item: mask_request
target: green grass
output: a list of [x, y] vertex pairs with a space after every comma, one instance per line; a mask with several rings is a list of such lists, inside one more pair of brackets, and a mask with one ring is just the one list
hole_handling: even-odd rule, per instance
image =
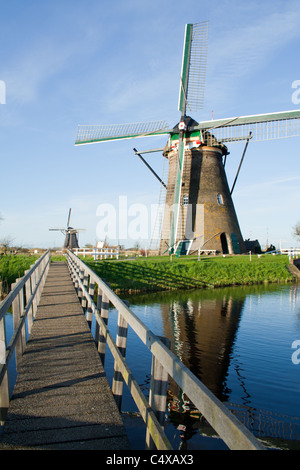
[[[25, 271], [30, 268], [41, 255], [28, 255], [18, 254], [16, 255], [9, 255], [0, 257], [0, 298], [8, 294], [11, 289], [11, 284], [18, 278], [23, 277]], [[51, 257], [51, 261], [62, 261], [66, 262], [66, 257], [61, 255], [55, 255]]]
[[2, 285], [2, 289], [0, 289], [0, 296], [9, 292], [11, 288], [11, 284], [18, 278], [23, 277], [25, 271], [30, 268], [40, 256], [28, 255], [23, 255], [9, 255], [0, 257], [0, 281]]
[[60, 261], [66, 262], [66, 256], [64, 255], [51, 255], [51, 262], [62, 262]]
[[[104, 260], [96, 262], [91, 258], [82, 258], [98, 275], [111, 285], [112, 289], [118, 292], [131, 293], [200, 288], [205, 287], [219, 287], [281, 282], [289, 282], [294, 279], [288, 270], [288, 257], [280, 255], [275, 256], [266, 255], [259, 258], [253, 255], [250, 263], [249, 256], [203, 257], [198, 261], [196, 257], [179, 258], [173, 257], [172, 261], [167, 257], [136, 258], [135, 260]], [[0, 258], [0, 281], [2, 281], [2, 294], [6, 294], [10, 291], [11, 285], [18, 278], [23, 276], [25, 271], [35, 262], [38, 256], [18, 255], [8, 255]], [[53, 256], [51, 261], [65, 261], [65, 256]]]
[[90, 258], [83, 259], [98, 275], [111, 285], [113, 290], [124, 292], [147, 292], [163, 290], [190, 289], [205, 287], [218, 287], [280, 282], [288, 282], [294, 279], [288, 270], [288, 256], [277, 256], [267, 255], [260, 258], [253, 256], [251, 262], [248, 256], [204, 257], [199, 261], [195, 258], [173, 258], [171, 262], [168, 257], [138, 258], [134, 260], [104, 260], [96, 262]]

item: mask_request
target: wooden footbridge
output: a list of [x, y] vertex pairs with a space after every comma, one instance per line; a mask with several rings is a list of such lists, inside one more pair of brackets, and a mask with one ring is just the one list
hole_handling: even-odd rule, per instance
[[[169, 376], [173, 378], [230, 449], [243, 449], [262, 450], [263, 446], [193, 374], [189, 371], [169, 349], [167, 341], [154, 335], [116, 294], [88, 267], [76, 256], [68, 250], [66, 263], [51, 263], [50, 253], [46, 252], [14, 285], [11, 292], [0, 304], [0, 399], [1, 424], [5, 426], [0, 436], [0, 449], [115, 450], [129, 450], [130, 446], [120, 414], [123, 384], [128, 386], [147, 428], [145, 448], [150, 449], [171, 450], [171, 445], [163, 430]], [[152, 354], [151, 382], [149, 400], [143, 394], [125, 360], [128, 326], [137, 334]], [[104, 370], [106, 347], [109, 347], [114, 359], [114, 374], [111, 389]], [[118, 310], [118, 329], [114, 340], [108, 328], [108, 315], [110, 302]], [[9, 340], [6, 335], [5, 316], [11, 306], [15, 330]], [[10, 365], [14, 356], [16, 360], [17, 379], [12, 395], [9, 386]], [[96, 320], [96, 332], [93, 338], [90, 327], [93, 314]]]

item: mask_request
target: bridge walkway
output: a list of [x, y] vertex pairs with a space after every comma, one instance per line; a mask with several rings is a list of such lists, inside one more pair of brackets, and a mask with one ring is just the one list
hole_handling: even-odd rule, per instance
[[66, 263], [52, 263], [48, 274], [32, 329], [20, 367], [3, 432], [0, 438], [0, 449], [20, 449], [24, 448], [66, 450], [121, 450], [130, 448], [121, 417], [111, 391], [92, 336], [71, 280]]

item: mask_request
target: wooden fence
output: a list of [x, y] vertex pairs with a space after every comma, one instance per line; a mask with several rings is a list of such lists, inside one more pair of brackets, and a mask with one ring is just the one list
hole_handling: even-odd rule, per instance
[[74, 253], [78, 256], [93, 256], [94, 260], [111, 258], [116, 257], [116, 259], [119, 259], [119, 249], [107, 248], [77, 248], [75, 250], [74, 248]]
[[[231, 450], [261, 450], [265, 448], [252, 434], [207, 388], [170, 350], [163, 340], [155, 335], [130, 309], [127, 303], [123, 301], [81, 260], [70, 251], [67, 252], [67, 260], [70, 272], [79, 298], [83, 307], [87, 312], [87, 319], [90, 323], [94, 313], [96, 321], [96, 333], [95, 338], [101, 359], [104, 361], [106, 344], [109, 347], [114, 359], [114, 373], [112, 387], [112, 391], [119, 406], [121, 405], [123, 382], [126, 383], [134, 400], [147, 427], [146, 444], [148, 448], [156, 448], [162, 450], [173, 449], [163, 430], [163, 420], [166, 408], [166, 395], [169, 376], [173, 379]], [[143, 394], [125, 360], [128, 325], [135, 332], [152, 354], [152, 365], [149, 403]], [[108, 313], [110, 302], [118, 312], [118, 324], [115, 341], [108, 329]], [[98, 293], [94, 302], [95, 292]]]
[[[26, 345], [27, 338], [30, 334], [33, 321], [36, 313], [40, 298], [50, 265], [50, 252], [48, 251], [41, 256], [29, 270], [25, 271], [24, 276], [12, 284], [10, 293], [7, 296], [0, 304], [0, 413], [1, 425], [3, 425], [9, 405], [10, 394], [9, 389], [9, 363], [15, 351], [15, 357], [17, 370]], [[13, 334], [8, 344], [7, 343], [5, 320], [5, 315], [12, 307], [13, 323]]]

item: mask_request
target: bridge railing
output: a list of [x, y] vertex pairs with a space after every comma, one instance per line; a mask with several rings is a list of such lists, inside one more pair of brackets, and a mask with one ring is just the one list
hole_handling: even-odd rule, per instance
[[[26, 271], [23, 277], [18, 279], [12, 284], [10, 293], [6, 297], [0, 304], [0, 415], [1, 425], [5, 424], [4, 423], [9, 405], [10, 394], [9, 383], [9, 365], [15, 351], [15, 358], [17, 371], [23, 354], [25, 349], [27, 338], [30, 334], [33, 322], [50, 265], [50, 251], [47, 251]], [[13, 322], [13, 333], [9, 343], [6, 332], [5, 314], [12, 308]]]
[[[67, 257], [69, 269], [79, 298], [83, 307], [87, 313], [87, 319], [90, 323], [94, 313], [96, 321], [96, 333], [95, 338], [100, 356], [104, 363], [106, 345], [108, 345], [114, 359], [114, 373], [112, 385], [112, 391], [119, 406], [121, 405], [123, 382], [126, 383], [133, 398], [147, 427], [146, 443], [148, 448], [156, 448], [162, 450], [173, 449], [163, 430], [163, 420], [166, 408], [166, 395], [169, 377], [173, 379], [205, 418], [230, 449], [244, 449], [261, 450], [265, 448], [250, 432], [170, 350], [164, 340], [158, 337], [131, 311], [127, 303], [119, 298], [101, 278], [76, 256], [68, 250]], [[128, 325], [135, 332], [152, 354], [152, 364], [150, 392], [148, 401], [138, 385], [125, 360]], [[108, 328], [108, 313], [110, 302], [118, 312], [118, 323], [116, 339], [114, 340]], [[93, 300], [97, 291], [97, 300]]]

